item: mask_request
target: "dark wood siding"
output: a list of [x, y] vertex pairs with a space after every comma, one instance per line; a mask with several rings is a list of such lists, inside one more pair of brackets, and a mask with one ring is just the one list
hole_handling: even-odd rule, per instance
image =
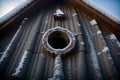
[[[103, 48], [108, 45], [104, 39], [103, 33], [98, 35], [96, 34], [98, 30], [100, 30], [98, 25], [91, 25], [89, 22], [87, 17], [83, 14], [77, 11], [74, 7], [65, 5], [57, 5], [57, 6], [51, 9], [44, 9], [36, 15], [32, 16], [24, 23], [22, 29], [22, 33], [19, 33], [20, 37], [17, 41], [16, 46], [13, 51], [10, 53], [8, 53], [12, 56], [8, 56], [3, 63], [7, 63], [7, 65], [1, 65], [1, 70], [0, 75], [1, 75], [0, 79], [6, 79], [12, 75], [19, 64], [23, 55], [25, 50], [28, 50], [28, 54], [23, 67], [20, 73], [17, 77], [18, 77], [22, 80], [47, 80], [47, 79], [52, 77], [53, 75], [54, 61], [54, 57], [47, 55], [47, 51], [43, 51], [43, 47], [41, 43], [42, 35], [49, 29], [58, 26], [68, 29], [75, 35], [77, 42], [76, 40], [76, 45], [73, 51], [72, 51], [66, 55], [63, 55], [62, 58], [64, 65], [63, 63], [63, 68], [65, 75], [65, 79], [68, 80], [87, 80], [92, 79], [90, 80], [103, 79], [108, 80], [113, 79], [117, 79], [118, 77], [117, 71], [115, 66], [114, 63], [107, 57], [111, 57], [111, 55], [110, 50], [107, 51], [102, 53]], [[66, 18], [63, 20], [55, 20], [53, 14], [57, 8], [60, 8], [65, 14]], [[99, 68], [98, 73], [97, 72], [95, 65], [99, 66]], [[101, 52], [101, 55], [98, 55], [98, 52]], [[95, 53], [90, 52], [94, 50]], [[75, 14], [76, 12], [76, 15], [72, 15]], [[100, 76], [98, 75], [99, 72]]]

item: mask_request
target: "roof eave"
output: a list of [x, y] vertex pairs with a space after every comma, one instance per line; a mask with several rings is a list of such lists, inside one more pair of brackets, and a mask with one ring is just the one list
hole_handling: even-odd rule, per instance
[[117, 23], [106, 16], [98, 11], [92, 7], [88, 5], [84, 2], [80, 0], [74, 0], [76, 1], [70, 0], [69, 1], [70, 3], [74, 5], [77, 9], [83, 12], [88, 16], [92, 18], [97, 20], [99, 22], [103, 24], [103, 23], [109, 25], [110, 25], [116, 28], [119, 28], [120, 24], [118, 23]]
[[81, 0], [76, 0], [72, 1], [74, 0], [69, 0], [71, 4], [73, 4], [76, 8], [80, 9], [78, 10], [83, 12], [88, 16], [92, 18], [97, 20], [100, 24], [105, 25], [107, 25], [107, 28], [115, 31], [112, 31], [115, 32], [117, 31], [118, 32], [120, 32], [120, 24], [112, 20], [103, 14], [98, 11], [92, 7], [88, 5], [84, 2]]
[[[119, 28], [120, 25], [120, 24], [119, 24], [114, 21], [110, 19], [106, 16], [98, 11], [92, 7], [88, 5], [84, 2], [81, 0], [76, 0], [72, 1], [74, 0], [69, 0], [69, 2], [75, 6], [75, 7], [79, 9], [79, 11], [82, 11], [83, 12], [88, 16], [92, 18], [97, 20], [100, 24], [105, 25], [106, 25], [108, 29], [110, 29], [114, 32], [118, 34], [120, 31], [120, 26]], [[19, 18], [19, 20], [22, 20], [26, 15], [31, 13], [32, 10], [32, 13], [34, 9], [35, 11], [35, 8], [39, 5], [41, 5], [38, 3], [44, 4], [40, 2], [44, 1], [45, 3], [45, 0], [35, 0], [32, 4], [20, 11], [19, 14], [17, 14], [13, 17], [8, 20], [2, 24], [0, 26], [0, 30], [1, 30], [10, 24], [15, 21]]]

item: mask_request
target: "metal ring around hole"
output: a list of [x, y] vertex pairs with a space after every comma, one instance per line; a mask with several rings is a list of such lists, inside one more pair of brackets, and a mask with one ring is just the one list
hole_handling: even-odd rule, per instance
[[[73, 48], [75, 45], [76, 41], [74, 36], [71, 31], [68, 31], [70, 30], [57, 26], [59, 27], [52, 28], [48, 30], [48, 31], [43, 34], [42, 40], [42, 44], [45, 49], [52, 53], [57, 54], [55, 55], [61, 54], [59, 55], [64, 54], [68, 52], [73, 49]], [[54, 32], [56, 31], [57, 32], [58, 31], [66, 34], [69, 40], [69, 42], [67, 46], [62, 49], [56, 49], [51, 46], [48, 41], [48, 37]]]

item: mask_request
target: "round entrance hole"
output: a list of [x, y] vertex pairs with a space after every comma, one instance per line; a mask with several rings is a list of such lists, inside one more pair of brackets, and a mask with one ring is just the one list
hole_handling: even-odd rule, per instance
[[68, 52], [73, 49], [74, 45], [75, 47], [75, 42], [76, 42], [75, 38], [71, 31], [70, 31], [67, 29], [60, 27], [54, 27], [56, 28], [52, 28], [45, 32], [42, 38], [42, 44], [45, 49], [51, 53], [58, 55], [59, 54], [64, 54]]
[[69, 38], [67, 34], [63, 32], [59, 31], [54, 31], [56, 32], [51, 33], [48, 38], [48, 42], [50, 45], [52, 47], [56, 49], [62, 49], [66, 47], [69, 43]]

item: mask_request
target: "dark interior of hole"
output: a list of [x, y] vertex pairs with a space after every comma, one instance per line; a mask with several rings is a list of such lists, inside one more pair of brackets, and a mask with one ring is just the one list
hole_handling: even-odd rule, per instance
[[48, 38], [48, 42], [50, 45], [52, 47], [56, 49], [62, 49], [66, 47], [69, 43], [69, 41], [68, 36], [64, 34], [61, 32], [53, 32]]

